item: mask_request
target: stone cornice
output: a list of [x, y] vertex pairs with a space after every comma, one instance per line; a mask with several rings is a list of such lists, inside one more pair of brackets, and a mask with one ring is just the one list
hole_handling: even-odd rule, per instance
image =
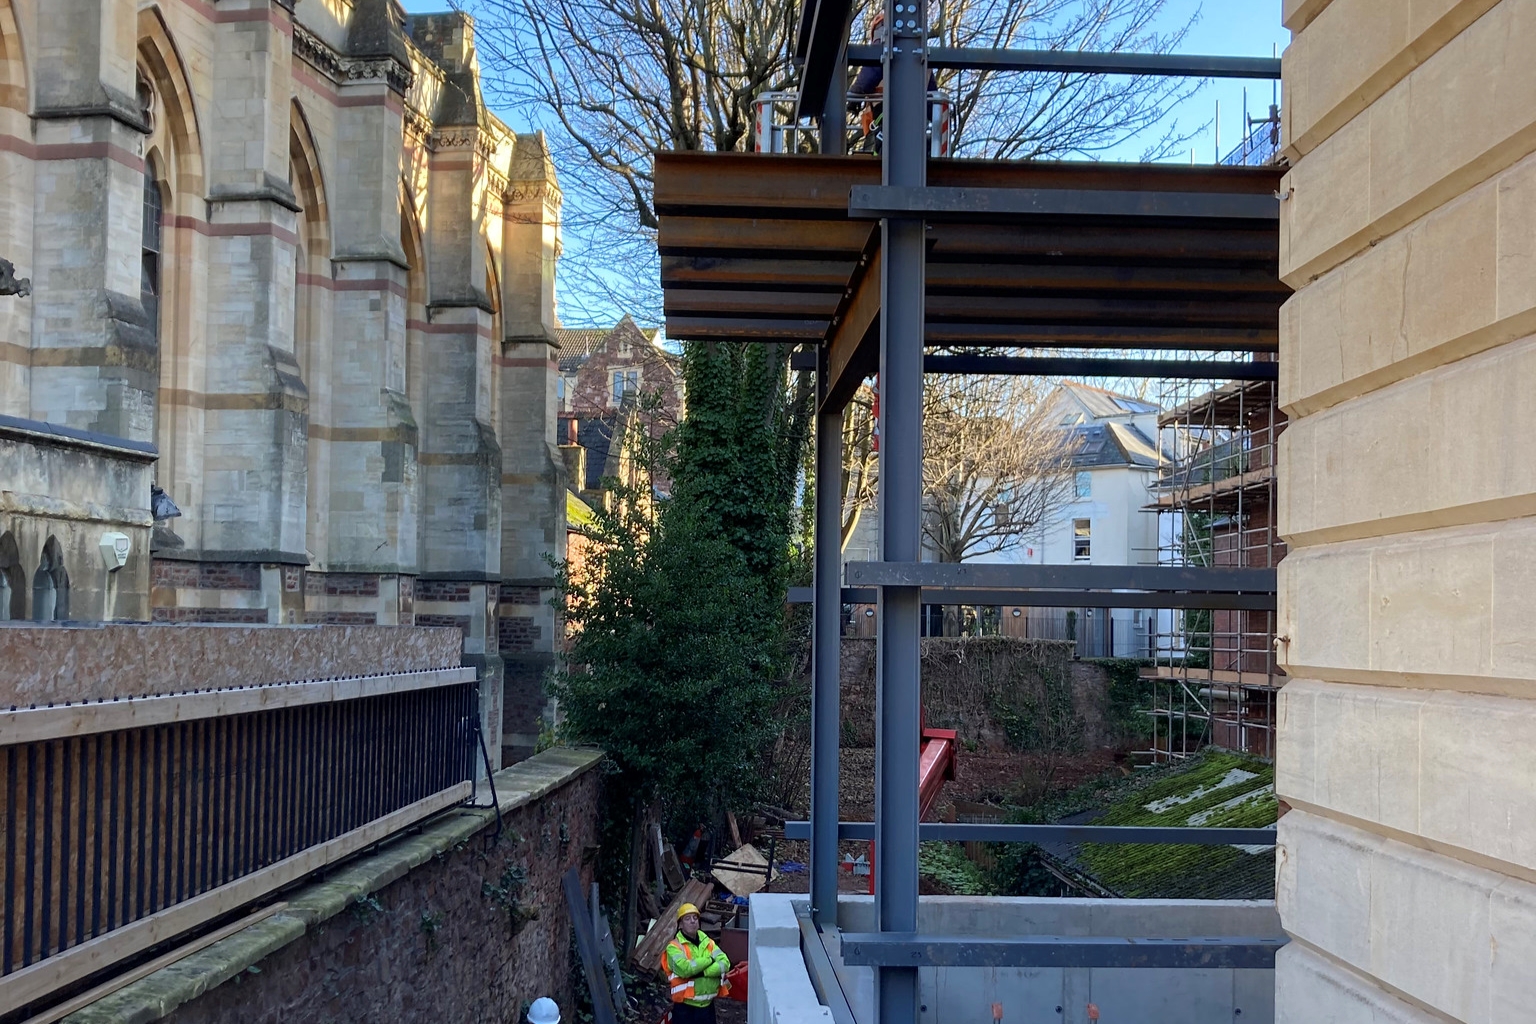
[[337, 51], [316, 35], [295, 21], [293, 40], [293, 52], [338, 85], [373, 80], [382, 80], [393, 90], [403, 95], [409, 90], [414, 76], [414, 71], [393, 57], [351, 58]]

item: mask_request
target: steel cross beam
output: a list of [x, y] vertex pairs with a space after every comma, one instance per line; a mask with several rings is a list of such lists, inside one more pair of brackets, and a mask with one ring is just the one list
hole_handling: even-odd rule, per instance
[[[1005, 824], [926, 822], [920, 825], [921, 840], [1052, 843], [1104, 843], [1138, 845], [1275, 846], [1277, 832], [1272, 828], [1233, 828]], [[838, 835], [839, 839], [864, 841], [874, 838], [874, 827], [871, 822], [839, 822]], [[810, 822], [790, 821], [784, 824], [785, 839], [806, 839], [810, 834]]]
[[[1281, 76], [1281, 60], [1273, 58], [1202, 55], [1084, 52], [995, 48], [932, 47], [929, 51], [929, 67], [1002, 71], [1116, 74], [1211, 78], [1241, 78], [1279, 80]], [[858, 66], [880, 64], [881, 48], [876, 45], [850, 45], [847, 52], [848, 64]]]
[[1171, 593], [1184, 591], [1229, 594], [1274, 594], [1276, 590], [1276, 570], [1259, 568], [1211, 568], [1184, 566], [1130, 565], [1037, 565], [994, 563], [883, 562], [847, 562], [845, 578], [850, 585], [956, 587], [1040, 589], [1131, 590]]
[[1274, 362], [1170, 360], [1164, 359], [1121, 359], [1082, 357], [1018, 357], [929, 354], [924, 359], [925, 373], [1113, 377], [1230, 380], [1278, 380], [1278, 364]]
[[988, 223], [1046, 216], [1075, 217], [1091, 216], [1182, 219], [1279, 220], [1279, 202], [1275, 196], [1245, 193], [958, 187], [896, 187], [856, 185], [850, 188], [849, 218], [872, 219], [896, 215], [919, 215], [932, 222]]
[[[1140, 609], [1189, 609], [1274, 611], [1278, 605], [1273, 592], [1238, 593], [1189, 591], [1171, 592], [1129, 592], [1122, 590], [963, 588], [924, 587], [920, 594], [923, 605], [966, 606]], [[840, 593], [841, 603], [874, 605], [878, 600], [878, 589], [874, 587], [842, 587]], [[812, 603], [812, 587], [792, 587], [788, 589], [787, 604]]]
[[1273, 969], [1277, 951], [1289, 940], [1284, 937], [1219, 937], [1163, 938], [1075, 936], [1032, 936], [989, 939], [913, 933], [841, 933], [841, 954], [845, 965], [880, 967], [919, 965], [929, 967], [1098, 968]]

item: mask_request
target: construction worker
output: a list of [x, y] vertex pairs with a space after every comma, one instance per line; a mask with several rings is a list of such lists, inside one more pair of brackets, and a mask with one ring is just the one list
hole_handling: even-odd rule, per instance
[[730, 967], [729, 959], [713, 940], [699, 930], [700, 918], [698, 907], [686, 902], [677, 911], [678, 932], [662, 953], [662, 969], [667, 974], [672, 1003], [671, 1024], [714, 1024], [716, 1019], [714, 1003], [716, 996], [729, 995], [729, 984], [722, 980]]
[[560, 1011], [555, 1001], [547, 997], [540, 997], [533, 1002], [529, 1009], [526, 1019], [529, 1024], [560, 1024]]

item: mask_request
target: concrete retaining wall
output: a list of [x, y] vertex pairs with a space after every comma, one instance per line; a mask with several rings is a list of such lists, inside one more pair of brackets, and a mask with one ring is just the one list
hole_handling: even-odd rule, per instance
[[[1102, 1024], [1272, 1024], [1275, 1016], [1274, 970], [931, 968], [919, 971], [921, 1024], [970, 1024], [992, 1020], [992, 1004], [1002, 1004], [1005, 1021], [1058, 1021], [1064, 1024], [1087, 1024], [1089, 1003], [1098, 1007]], [[973, 937], [1043, 935], [1162, 937], [1231, 935], [1276, 936], [1282, 934], [1274, 904], [1260, 901], [1193, 901], [945, 897], [922, 897], [918, 928], [925, 933]], [[802, 1018], [773, 1016], [802, 1005], [810, 981], [801, 958], [798, 975], [788, 960], [760, 973], [754, 950], [749, 1022], [759, 1024]], [[872, 969], [843, 965], [835, 936], [825, 936], [828, 952], [859, 1024], [874, 1024]], [[752, 900], [753, 944], [783, 946], [789, 939], [779, 937], [786, 925], [795, 925], [789, 897], [756, 895]], [[839, 905], [839, 925], [849, 932], [874, 930], [874, 905], [871, 897], [843, 896]]]

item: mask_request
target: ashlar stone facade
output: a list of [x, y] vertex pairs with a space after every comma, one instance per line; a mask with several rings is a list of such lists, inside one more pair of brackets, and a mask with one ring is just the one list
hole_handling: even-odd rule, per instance
[[1277, 961], [1277, 1020], [1285, 1024], [1525, 1020], [1536, 1005], [1536, 758], [1536, 466], [1528, 442], [1536, 423], [1536, 59], [1536, 4], [1522, 0], [1284, 0], [1283, 13], [1294, 40], [1284, 56], [1286, 175], [1281, 206], [1281, 275], [1296, 290], [1281, 315], [1281, 400], [1292, 422], [1278, 444], [1279, 527], [1291, 549], [1280, 567], [1279, 654], [1291, 678], [1278, 698], [1277, 795], [1292, 808], [1279, 821], [1277, 902], [1291, 941]]
[[[564, 466], [557, 447], [554, 285], [561, 195], [542, 135], [516, 134], [487, 110], [480, 89], [472, 20], [455, 13], [409, 16], [392, 0], [0, 0], [0, 254], [31, 282], [31, 294], [0, 297], [0, 617], [263, 623], [440, 624], [462, 629], [467, 660], [483, 668], [485, 709], [512, 757], [533, 748], [555, 636], [549, 561], [565, 549]], [[516, 619], [515, 700], [503, 708], [502, 618]], [[98, 544], [104, 531], [130, 537], [128, 563], [108, 573]], [[157, 520], [150, 495], [160, 492], [181, 514]]]

